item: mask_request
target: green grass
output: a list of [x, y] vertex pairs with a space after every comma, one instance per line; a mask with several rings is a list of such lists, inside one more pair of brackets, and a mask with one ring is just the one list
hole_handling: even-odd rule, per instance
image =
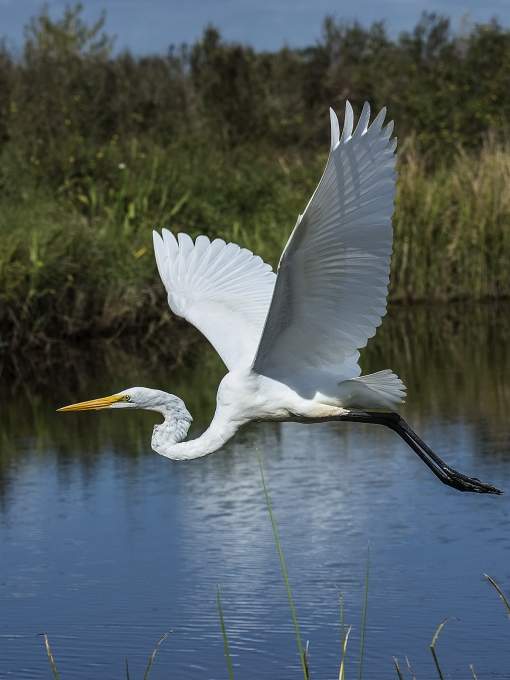
[[[282, 549], [276, 521], [273, 513], [269, 494], [265, 481], [261, 464], [261, 476], [264, 494], [273, 530], [275, 545], [280, 561], [281, 569], [291, 608], [291, 616], [295, 629], [304, 680], [310, 680], [312, 675], [309, 663], [308, 650], [308, 643], [304, 648], [301, 640], [296, 608], [291, 592], [288, 573]], [[229, 680], [234, 680], [234, 672], [227, 630], [224, 615], [220, 589], [217, 588], [216, 602], [227, 670]], [[340, 604], [341, 618], [341, 656], [338, 680], [346, 680], [345, 665], [347, 654], [347, 645], [352, 626], [345, 627], [343, 617], [343, 599]], [[429, 647], [437, 674], [438, 680], [445, 680], [445, 675], [439, 661], [436, 651], [436, 647], [440, 634], [449, 619], [444, 619], [435, 630]], [[406, 675], [402, 670], [400, 663], [396, 657], [392, 657], [393, 664], [397, 680], [404, 680], [405, 676], [412, 680], [419, 680], [406, 656]], [[62, 680], [57, 665], [47, 634], [43, 634], [45, 648], [51, 671], [54, 680]], [[162, 636], [149, 656], [142, 680], [149, 680], [152, 668], [161, 644], [167, 639], [169, 632]], [[510, 609], [509, 601], [499, 585], [493, 578], [485, 574], [484, 575], [499, 595], [508, 613]], [[366, 622], [366, 596], [368, 589], [368, 558], [365, 580], [365, 602], [363, 606], [361, 630], [361, 638], [364, 639]], [[362, 663], [364, 651], [362, 642], [358, 662], [358, 679], [363, 680], [363, 667]], [[474, 680], [478, 679], [473, 663], [467, 665]], [[126, 657], [125, 664], [125, 674], [126, 680], [130, 680], [129, 664]]]
[[429, 648], [431, 652], [437, 672], [439, 680], [444, 680], [444, 676], [440, 666], [438, 657], [436, 653], [436, 645], [440, 635], [444, 627], [448, 621], [448, 619], [445, 619], [438, 625], [433, 635]]
[[296, 607], [292, 593], [288, 571], [284, 554], [281, 542], [277, 523], [273, 513], [271, 500], [265, 479], [262, 460], [258, 451], [257, 452], [260, 470], [261, 481], [265, 500], [272, 527], [274, 541], [278, 556], [282, 575], [284, 582], [289, 604], [291, 617], [295, 633], [296, 642], [301, 666], [303, 673], [304, 680], [310, 680], [310, 675], [308, 661], [307, 648], [303, 646], [300, 628]]
[[57, 666], [49, 640], [47, 633], [43, 634], [46, 653], [47, 653], [48, 660], [52, 674], [54, 680], [60, 680], [60, 675]]
[[499, 585], [492, 577], [485, 573], [484, 576], [490, 584], [496, 591], [501, 600], [506, 608], [507, 614], [510, 618], [510, 602], [505, 594]]
[[[160, 647], [164, 641], [169, 637], [169, 633], [165, 633], [158, 641], [155, 647], [151, 653], [148, 658], [147, 664], [144, 673], [143, 680], [149, 680], [152, 668]], [[126, 672], [127, 670], [127, 664], [126, 666]]]
[[427, 173], [424, 162], [411, 142], [404, 150], [399, 183], [395, 224], [395, 244], [391, 292], [395, 300], [440, 300], [500, 298], [510, 295], [510, 282], [507, 261], [510, 250], [510, 147], [489, 137], [480, 152], [471, 155], [459, 148], [451, 165]]
[[[168, 637], [170, 633], [165, 633], [158, 641], [148, 658], [143, 676], [143, 680], [150, 680], [152, 668], [160, 648], [163, 643]], [[54, 680], [63, 680], [57, 667], [57, 665], [49, 640], [48, 636], [45, 632], [43, 636], [45, 648], [49, 663], [51, 672]], [[127, 656], [125, 662], [125, 676], [126, 680], [130, 680], [131, 676], [129, 669], [129, 664]]]
[[227, 632], [224, 619], [224, 616], [221, 598], [221, 592], [218, 586], [217, 593], [217, 606], [219, 617], [223, 641], [224, 650], [224, 654], [226, 661], [229, 680], [234, 680], [234, 675], [232, 659], [231, 657]]
[[339, 670], [338, 680], [345, 680], [345, 665], [347, 653], [348, 640], [353, 626], [346, 626], [344, 615], [344, 604], [343, 593], [340, 596], [340, 622], [341, 644], [341, 656]]
[[369, 576], [370, 570], [370, 553], [368, 547], [367, 551], [367, 555], [365, 575], [364, 590], [362, 610], [361, 621], [361, 628], [360, 645], [358, 669], [358, 680], [362, 680], [363, 674], [363, 666], [365, 650], [366, 634], [367, 623], [368, 605]]
[[320, 177], [328, 147], [327, 105], [341, 110], [347, 96], [358, 111], [365, 98], [377, 109], [387, 104], [400, 138], [398, 195], [394, 222], [395, 240], [390, 298], [398, 302], [498, 299], [510, 297], [510, 146], [507, 141], [510, 100], [507, 74], [510, 51], [510, 31], [493, 22], [456, 33], [446, 17], [424, 14], [412, 33], [392, 39], [378, 22], [367, 28], [326, 17], [321, 39], [306, 49], [257, 52], [248, 46], [226, 42], [212, 26], [188, 48], [150, 57], [112, 52], [113, 39], [104, 33], [106, 16], [88, 23], [79, 4], [70, 4], [56, 17], [44, 8], [27, 23], [23, 46], [15, 53], [0, 42], [0, 368], [61, 360], [64, 352], [89, 342], [148, 349], [169, 362], [185, 357], [198, 336], [170, 317], [152, 257], [151, 230], [154, 225], [240, 242], [275, 265], [291, 230]]
[[[113, 145], [103, 157], [109, 169], [98, 183], [92, 177], [53, 195], [35, 185], [20, 186], [0, 198], [0, 362], [6, 365], [34, 355], [40, 361], [62, 356], [64, 349], [83, 347], [86, 342], [102, 342], [137, 349], [150, 347], [153, 354], [175, 361], [184, 357], [199, 336], [170, 315], [152, 255], [151, 231], [154, 226], [164, 226], [196, 236], [201, 233], [239, 242], [275, 265], [296, 218], [319, 178], [325, 155], [286, 155], [244, 147], [227, 152], [181, 146], [142, 148], [133, 141], [123, 153]], [[510, 269], [507, 264], [510, 247], [510, 146], [489, 141], [481, 151], [469, 155], [460, 149], [451, 166], [429, 171], [411, 141], [402, 149], [395, 220], [395, 237], [390, 297], [394, 302], [500, 299], [510, 297]]]

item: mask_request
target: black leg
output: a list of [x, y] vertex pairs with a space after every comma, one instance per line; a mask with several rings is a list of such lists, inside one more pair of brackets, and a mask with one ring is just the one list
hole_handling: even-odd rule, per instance
[[347, 414], [330, 419], [335, 420], [379, 424], [386, 426], [396, 432], [417, 454], [420, 458], [431, 470], [441, 482], [460, 491], [479, 493], [502, 494], [500, 490], [493, 486], [482, 482], [478, 479], [466, 476], [449, 466], [436, 454], [429, 448], [398, 413], [369, 411], [349, 411]]

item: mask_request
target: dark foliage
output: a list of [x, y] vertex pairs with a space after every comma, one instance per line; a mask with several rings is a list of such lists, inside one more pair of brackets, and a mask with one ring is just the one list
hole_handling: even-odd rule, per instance
[[[171, 347], [174, 358], [195, 338], [169, 318], [150, 248], [150, 229], [155, 225], [240, 242], [274, 265], [297, 216], [318, 180], [329, 145], [328, 104], [340, 110], [348, 97], [357, 110], [367, 98], [375, 109], [387, 104], [401, 140], [390, 298], [401, 301], [499, 298], [510, 296], [510, 276], [507, 262], [510, 234], [510, 148], [504, 136], [510, 111], [510, 32], [495, 22], [453, 34], [448, 19], [425, 14], [414, 30], [391, 39], [382, 23], [367, 28], [326, 18], [321, 40], [309, 48], [259, 52], [243, 45], [225, 42], [213, 26], [194, 45], [168, 49], [168, 54], [139, 57], [114, 53], [112, 40], [103, 32], [104, 16], [91, 26], [84, 22], [78, 4], [53, 21], [45, 10], [27, 25], [23, 51], [16, 56], [0, 43], [0, 360], [43, 352], [54, 357], [65, 346], [102, 338]], [[169, 332], [181, 340], [168, 343]]]
[[19, 59], [15, 59], [4, 45], [0, 48], [0, 141], [4, 151], [38, 179], [58, 188], [80, 182], [85, 175], [108, 179], [102, 159], [105, 145], [126, 145], [133, 139], [163, 146], [176, 143], [213, 145], [223, 150], [242, 144], [265, 146], [275, 149], [313, 148], [326, 142], [327, 129], [324, 123], [327, 103], [340, 108], [347, 97], [358, 107], [367, 98], [376, 108], [387, 104], [401, 137], [416, 133], [420, 150], [434, 161], [449, 157], [456, 145], [477, 147], [488, 130], [505, 128], [510, 112], [508, 77], [510, 66], [510, 32], [497, 23], [475, 25], [453, 34], [448, 18], [425, 13], [415, 29], [392, 40], [381, 22], [365, 28], [356, 23], [346, 24], [327, 17], [320, 42], [306, 49], [284, 49], [271, 53], [260, 53], [244, 45], [225, 42], [215, 27], [207, 27], [197, 44], [170, 49], [166, 55], [135, 57], [128, 53], [113, 55], [111, 39], [103, 33], [103, 16], [91, 27], [82, 22], [80, 5], [68, 8], [60, 20], [52, 20], [45, 10], [27, 25], [25, 44]]

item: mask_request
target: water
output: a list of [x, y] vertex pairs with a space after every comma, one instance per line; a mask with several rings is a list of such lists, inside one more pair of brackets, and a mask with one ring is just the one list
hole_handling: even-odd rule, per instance
[[55, 371], [49, 384], [41, 375], [6, 387], [2, 395], [0, 478], [0, 678], [48, 678], [50, 673], [40, 633], [48, 634], [63, 679], [125, 678], [125, 656], [133, 679], [142, 677], [148, 655], [163, 632], [171, 631], [153, 667], [152, 678], [221, 679], [227, 676], [215, 597], [219, 584], [237, 679], [278, 680], [302, 677], [284, 588], [261, 485], [257, 450], [262, 458], [284, 548], [304, 639], [310, 640], [310, 662], [314, 680], [339, 677], [339, 597], [343, 594], [346, 622], [353, 625], [348, 654], [348, 678], [357, 677], [361, 612], [368, 545], [370, 550], [369, 602], [364, 677], [369, 680], [395, 677], [391, 656], [409, 657], [419, 680], [436, 677], [428, 645], [438, 622], [451, 616], [436, 647], [443, 669], [454, 679], [472, 678], [468, 664], [473, 663], [481, 679], [510, 677], [509, 622], [500, 600], [482, 576], [486, 571], [510, 592], [510, 426], [507, 415], [510, 398], [510, 358], [508, 354], [508, 308], [395, 311], [369, 350], [365, 362], [369, 370], [392, 366], [410, 386], [405, 416], [434, 448], [454, 466], [508, 491], [502, 498], [462, 494], [443, 486], [394, 434], [377, 427], [341, 423], [306, 426], [294, 424], [257, 424], [242, 431], [221, 453], [189, 463], [174, 464], [152, 453], [149, 444], [154, 415], [129, 412], [56, 414], [53, 408], [69, 401], [98, 396], [137, 384], [166, 388], [185, 397], [200, 432], [211, 412], [221, 367], [205, 349], [202, 366], [163, 375], [123, 356], [92, 371], [87, 366]]

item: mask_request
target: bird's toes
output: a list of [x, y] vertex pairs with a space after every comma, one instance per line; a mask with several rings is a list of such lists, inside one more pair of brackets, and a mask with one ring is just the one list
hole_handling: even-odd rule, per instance
[[501, 495], [502, 491], [492, 485], [485, 483], [480, 480], [476, 478], [472, 478], [468, 481], [462, 480], [464, 486], [464, 490], [469, 491], [476, 493], [485, 493], [490, 494]]
[[482, 482], [480, 479], [466, 476], [447, 466], [445, 466], [444, 471], [450, 479], [450, 485], [459, 490], [475, 493], [483, 493], [501, 495], [503, 492], [492, 485]]

